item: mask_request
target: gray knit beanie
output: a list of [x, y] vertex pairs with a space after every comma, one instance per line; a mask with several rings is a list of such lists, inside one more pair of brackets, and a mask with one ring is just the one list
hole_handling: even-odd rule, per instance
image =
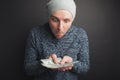
[[47, 7], [49, 15], [50, 15], [54, 12], [58, 10], [65, 10], [69, 11], [72, 15], [73, 19], [75, 18], [76, 12], [76, 5], [74, 1], [75, 0], [51, 0], [47, 3]]

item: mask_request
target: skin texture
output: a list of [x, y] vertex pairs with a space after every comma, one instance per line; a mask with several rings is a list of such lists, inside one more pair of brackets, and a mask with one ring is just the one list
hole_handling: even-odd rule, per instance
[[[66, 10], [57, 10], [59, 11], [55, 11], [54, 14], [53, 12], [49, 19], [50, 29], [51, 27], [52, 33], [53, 33], [55, 37], [59, 39], [63, 37], [69, 29], [70, 28], [73, 21], [73, 19], [71, 13]], [[62, 65], [68, 62], [72, 62], [74, 60], [72, 58], [68, 56], [64, 56], [60, 63], [58, 63]], [[54, 63], [58, 64], [57, 57], [55, 54], [52, 54], [52, 56], [51, 54], [49, 58], [52, 58], [54, 62]], [[68, 67], [63, 67], [56, 70], [64, 71], [72, 69], [72, 66], [66, 66]]]
[[51, 27], [52, 32], [57, 39], [58, 37], [58, 39], [63, 37], [69, 29], [70, 28], [73, 21], [72, 14], [66, 10], [58, 10], [53, 13], [52, 14], [49, 19], [50, 29]]

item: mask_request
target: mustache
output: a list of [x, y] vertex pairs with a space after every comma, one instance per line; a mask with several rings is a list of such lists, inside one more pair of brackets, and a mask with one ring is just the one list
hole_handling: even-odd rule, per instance
[[64, 32], [59, 31], [57, 32], [55, 33], [57, 34], [64, 34]]

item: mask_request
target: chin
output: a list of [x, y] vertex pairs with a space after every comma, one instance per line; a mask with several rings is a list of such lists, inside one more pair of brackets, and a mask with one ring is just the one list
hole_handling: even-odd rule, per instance
[[62, 38], [63, 37], [57, 36], [55, 37], [58, 39]]
[[56, 35], [56, 38], [59, 39], [63, 37], [63, 35]]

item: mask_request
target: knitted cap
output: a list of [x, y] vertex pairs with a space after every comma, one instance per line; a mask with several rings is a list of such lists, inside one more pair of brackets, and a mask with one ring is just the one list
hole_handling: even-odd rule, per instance
[[73, 19], [75, 18], [76, 12], [76, 5], [74, 1], [75, 0], [51, 0], [47, 3], [47, 7], [49, 15], [50, 15], [54, 12], [58, 10], [65, 10], [69, 11], [72, 15]]

